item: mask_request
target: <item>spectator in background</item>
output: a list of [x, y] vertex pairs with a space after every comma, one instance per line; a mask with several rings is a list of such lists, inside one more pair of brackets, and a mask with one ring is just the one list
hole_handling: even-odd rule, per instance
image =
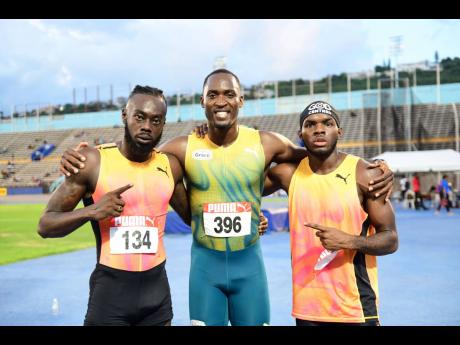
[[15, 173], [15, 168], [14, 163], [13, 163], [10, 161], [8, 161], [7, 168], [8, 174], [11, 175]]
[[423, 197], [420, 191], [420, 181], [419, 177], [417, 173], [414, 173], [414, 175], [412, 181], [412, 187], [415, 194], [415, 209], [417, 210], [421, 208], [425, 210], [429, 209], [424, 205], [423, 198]]
[[447, 175], [443, 175], [442, 179], [438, 187], [440, 199], [440, 202], [436, 210], [435, 214], [439, 214], [442, 207], [445, 206], [447, 211], [448, 215], [453, 215], [453, 213], [450, 209], [449, 194], [451, 193], [451, 189], [449, 183], [447, 179], [448, 177]]
[[400, 188], [401, 192], [400, 197], [400, 201], [404, 201], [405, 199], [405, 195], [408, 190], [409, 190], [410, 186], [409, 182], [406, 176], [404, 175], [402, 179], [401, 177], [400, 184]]
[[448, 196], [447, 194], [449, 206], [450, 208], [454, 208], [455, 206], [455, 195], [452, 184], [451, 182], [448, 182], [449, 189]]
[[102, 136], [98, 138], [95, 138], [94, 140], [94, 144], [95, 146], [104, 144], [105, 142], [104, 138]]
[[76, 136], [73, 137], [77, 138], [82, 137], [85, 133], [86, 132], [82, 130], [82, 131], [74, 135]]
[[437, 205], [439, 205], [440, 200], [438, 188], [434, 185], [432, 185], [429, 192], [430, 193], [431, 205], [430, 207], [433, 208], [437, 207]]

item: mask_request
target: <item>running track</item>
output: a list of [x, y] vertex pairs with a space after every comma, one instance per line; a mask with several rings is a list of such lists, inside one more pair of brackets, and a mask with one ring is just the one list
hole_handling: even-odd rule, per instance
[[[378, 258], [379, 271], [380, 305], [381, 324], [386, 325], [460, 325], [460, 260], [459, 256], [460, 240], [460, 210], [454, 209], [455, 216], [447, 216], [444, 209], [440, 216], [435, 216], [432, 211], [419, 212], [397, 209], [397, 216], [400, 244], [396, 253]], [[0, 325], [81, 325], [86, 311], [88, 295], [88, 280], [95, 263], [96, 255], [94, 248], [0, 266]], [[290, 314], [291, 296], [289, 234], [285, 232], [267, 234], [262, 239], [262, 247], [268, 277], [271, 308], [271, 325], [294, 325], [294, 321]], [[167, 267], [172, 293], [174, 316], [173, 325], [188, 325], [188, 282], [191, 235], [165, 235], [165, 244], [168, 256]], [[53, 297], [58, 299], [60, 307], [58, 315], [52, 315], [51, 308]]]

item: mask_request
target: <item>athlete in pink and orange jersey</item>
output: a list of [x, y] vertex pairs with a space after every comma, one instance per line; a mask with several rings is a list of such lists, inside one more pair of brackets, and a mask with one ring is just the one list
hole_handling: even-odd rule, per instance
[[[97, 245], [97, 265], [90, 279], [90, 293], [85, 325], [169, 325], [173, 316], [169, 284], [165, 269], [166, 255], [163, 244], [163, 235], [169, 202], [186, 223], [190, 223], [190, 210], [183, 182], [183, 171], [177, 159], [173, 156], [164, 154], [154, 149], [161, 137], [165, 121], [167, 105], [161, 90], [155, 88], [136, 86], [130, 95], [126, 107], [122, 112], [122, 119], [125, 125], [125, 135], [122, 142], [84, 149], [87, 167], [78, 174], [68, 177], [51, 198], [40, 220], [38, 232], [43, 237], [64, 237], [88, 221], [92, 223]], [[74, 209], [82, 198], [86, 207], [79, 209]]]
[[[374, 198], [369, 192], [366, 185], [379, 174], [375, 169], [368, 169], [369, 164], [358, 157], [340, 152], [336, 148], [337, 142], [342, 133], [337, 112], [327, 102], [313, 102], [301, 113], [299, 135], [305, 144], [308, 154], [300, 163], [284, 163], [270, 169], [265, 184], [264, 195], [270, 194], [280, 187], [289, 193], [289, 211], [291, 242], [293, 293], [293, 314], [297, 325], [345, 324], [350, 325], [379, 325], [376, 256], [393, 253], [397, 249], [398, 243], [394, 213], [391, 203], [386, 203], [383, 198]], [[328, 257], [333, 259], [329, 262], [325, 261]], [[323, 267], [316, 265], [323, 262]]]

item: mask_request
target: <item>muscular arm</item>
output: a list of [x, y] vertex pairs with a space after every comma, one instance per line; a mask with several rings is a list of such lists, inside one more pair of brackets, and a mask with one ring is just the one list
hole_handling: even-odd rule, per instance
[[74, 209], [83, 197], [95, 187], [95, 180], [97, 180], [97, 176], [94, 171], [98, 172], [99, 162], [99, 153], [94, 149], [87, 149], [81, 151], [87, 158], [86, 164], [88, 169], [81, 170], [80, 173], [66, 178], [64, 182], [53, 194], [47, 205], [45, 210], [39, 221], [38, 230], [39, 235], [44, 238], [49, 237], [63, 237], [69, 234], [92, 218], [94, 205], [76, 210]]
[[178, 159], [174, 156], [170, 154], [167, 154], [170, 163], [171, 169], [173, 175], [175, 186], [173, 194], [171, 198], [170, 203], [171, 207], [176, 211], [181, 218], [187, 225], [191, 225], [191, 213], [187, 193], [183, 181], [183, 171]]
[[367, 169], [368, 163], [360, 160], [358, 164], [357, 171], [358, 192], [361, 203], [368, 214], [370, 222], [376, 230], [375, 234], [367, 237], [349, 234], [339, 229], [324, 226], [319, 224], [305, 223], [305, 227], [316, 229], [316, 234], [320, 239], [323, 246], [327, 249], [333, 251], [343, 249], [352, 249], [357, 250], [365, 254], [377, 256], [390, 254], [396, 251], [398, 247], [398, 238], [396, 230], [394, 211], [390, 203], [385, 203], [385, 198], [380, 198], [376, 199], [368, 194], [367, 188], [368, 182], [381, 172], [376, 169]]
[[376, 234], [367, 237], [359, 236], [355, 236], [351, 249], [355, 249], [370, 255], [385, 255], [390, 254], [396, 251], [398, 247], [398, 239], [395, 221], [395, 215], [391, 203], [386, 203], [383, 198], [376, 199], [368, 195], [367, 188], [361, 187], [381, 174], [377, 169], [367, 169], [367, 163], [361, 160], [358, 164], [357, 178], [359, 183], [360, 195], [364, 208], [369, 216], [369, 220], [376, 230]]
[[306, 157], [307, 153], [306, 149], [302, 147], [297, 146], [288, 139], [282, 135], [278, 133], [265, 131], [260, 131], [261, 141], [263, 146], [266, 160], [266, 167], [272, 162], [281, 163], [290, 162], [297, 163]]
[[282, 163], [268, 170], [265, 177], [263, 194], [264, 196], [269, 195], [279, 189], [283, 189], [284, 191], [288, 192], [291, 179], [297, 167], [298, 163]]

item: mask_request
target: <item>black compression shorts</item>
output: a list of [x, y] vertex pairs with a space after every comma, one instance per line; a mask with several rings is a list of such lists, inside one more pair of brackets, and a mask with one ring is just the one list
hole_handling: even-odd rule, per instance
[[379, 321], [378, 319], [373, 319], [365, 321], [367, 322], [361, 323], [353, 323], [329, 322], [325, 322], [311, 321], [299, 319], [296, 318], [296, 326], [380, 326]]
[[165, 325], [173, 318], [170, 289], [165, 267], [165, 261], [159, 265], [147, 271], [135, 272], [120, 270], [98, 264], [91, 275], [89, 284], [90, 290], [87, 313], [84, 322], [84, 326], [99, 325]]

